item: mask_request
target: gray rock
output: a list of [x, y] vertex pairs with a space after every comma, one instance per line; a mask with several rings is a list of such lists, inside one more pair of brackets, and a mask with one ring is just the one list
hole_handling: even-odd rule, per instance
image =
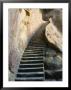
[[46, 55], [45, 61], [45, 65], [44, 65], [46, 70], [56, 70], [62, 68], [62, 57], [60, 53], [56, 53], [56, 55], [53, 55], [53, 52], [52, 54]]

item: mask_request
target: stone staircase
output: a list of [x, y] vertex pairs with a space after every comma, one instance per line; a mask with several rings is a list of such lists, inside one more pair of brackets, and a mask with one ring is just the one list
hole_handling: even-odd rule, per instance
[[44, 30], [43, 29], [39, 29], [32, 37], [31, 40], [30, 40], [28, 45], [26, 49], [25, 50], [25, 51], [22, 56], [19, 67], [17, 72], [15, 81], [44, 81], [45, 79], [44, 64], [45, 49], [46, 46], [45, 43]]
[[45, 49], [44, 50], [45, 45], [44, 44], [40, 44], [39, 42], [39, 44], [35, 43], [31, 44], [33, 43], [30, 43], [23, 54], [21, 59], [17, 74], [16, 73], [16, 77], [15, 81], [44, 81], [45, 79], [44, 64], [44, 60], [43, 62], [45, 53], [44, 51]]
[[[47, 42], [47, 41], [44, 34], [44, 30], [37, 30], [39, 31], [35, 33], [31, 39], [28, 45], [23, 54], [18, 68], [16, 76], [15, 81], [44, 81], [48, 80], [49, 81], [56, 80], [60, 80], [62, 77], [62, 69], [61, 71], [57, 71], [57, 67], [54, 72], [54, 68], [53, 70], [55, 64], [56, 68], [58, 65], [56, 67], [55, 63], [56, 64], [55, 58], [53, 61], [55, 61], [50, 63], [50, 64], [45, 62], [46, 59], [48, 62], [48, 58], [47, 53], [50, 53], [50, 51], [52, 52], [49, 48]], [[52, 70], [50, 69], [51, 67], [52, 69]]]

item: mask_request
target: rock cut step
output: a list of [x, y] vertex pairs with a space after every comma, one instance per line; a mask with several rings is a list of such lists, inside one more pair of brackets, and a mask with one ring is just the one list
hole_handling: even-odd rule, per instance
[[29, 77], [31, 78], [25, 77], [27, 78], [16, 78], [15, 81], [43, 81], [44, 78], [42, 77]]
[[17, 77], [43, 77], [43, 74], [17, 74]]
[[23, 57], [20, 59], [25, 60], [43, 60], [43, 57]]
[[36, 68], [34, 69], [18, 69], [18, 72], [42, 72], [42, 69], [44, 68], [37, 68], [39, 69]]
[[[27, 63], [31, 64], [34, 64], [43, 63], [43, 61], [36, 61], [32, 60], [34, 61], [27, 60], [29, 61], [23, 62], [21, 60], [20, 64], [29, 64]], [[23, 61], [24, 61], [24, 60], [23, 59]]]
[[32, 65], [28, 64], [30, 65], [26, 64], [28, 65], [23, 64], [25, 65], [20, 65], [19, 68], [25, 68], [30, 67], [28, 68], [32, 67], [30, 68], [39, 67], [43, 67], [43, 64], [40, 64]]
[[43, 56], [43, 54], [38, 53], [40, 54], [31, 54], [31, 53], [27, 55], [25, 54], [24, 53], [23, 58], [25, 56], [30, 57], [34, 56], [32, 57]]

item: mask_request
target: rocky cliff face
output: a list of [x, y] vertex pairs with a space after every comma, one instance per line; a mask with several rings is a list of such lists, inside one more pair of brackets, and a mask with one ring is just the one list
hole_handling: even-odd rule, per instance
[[52, 19], [51, 19], [49, 24], [47, 25], [45, 34], [47, 39], [48, 39], [48, 41], [54, 45], [62, 52], [62, 34], [61, 33], [55, 25], [53, 24]]
[[55, 45], [55, 47], [57, 47], [62, 53], [62, 10], [60, 9], [48, 9], [50, 10], [45, 9], [45, 11], [43, 8], [42, 12], [42, 16], [44, 21], [49, 21], [49, 24], [46, 26], [45, 35], [47, 39], [51, 44]]

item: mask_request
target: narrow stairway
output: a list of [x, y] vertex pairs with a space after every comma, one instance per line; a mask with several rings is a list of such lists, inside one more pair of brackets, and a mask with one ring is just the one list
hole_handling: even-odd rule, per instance
[[45, 79], [44, 64], [45, 50], [46, 46], [45, 42], [44, 29], [41, 29], [39, 30], [34, 34], [29, 43], [22, 56], [18, 70], [18, 72], [17, 72], [15, 81], [44, 81]]
[[44, 45], [40, 45], [36, 44], [31, 45], [31, 43], [30, 43], [23, 54], [22, 58], [21, 59], [17, 74], [16, 73], [16, 77], [15, 81], [44, 81], [45, 80], [44, 67], [44, 62], [43, 61], [45, 53], [44, 50]]

